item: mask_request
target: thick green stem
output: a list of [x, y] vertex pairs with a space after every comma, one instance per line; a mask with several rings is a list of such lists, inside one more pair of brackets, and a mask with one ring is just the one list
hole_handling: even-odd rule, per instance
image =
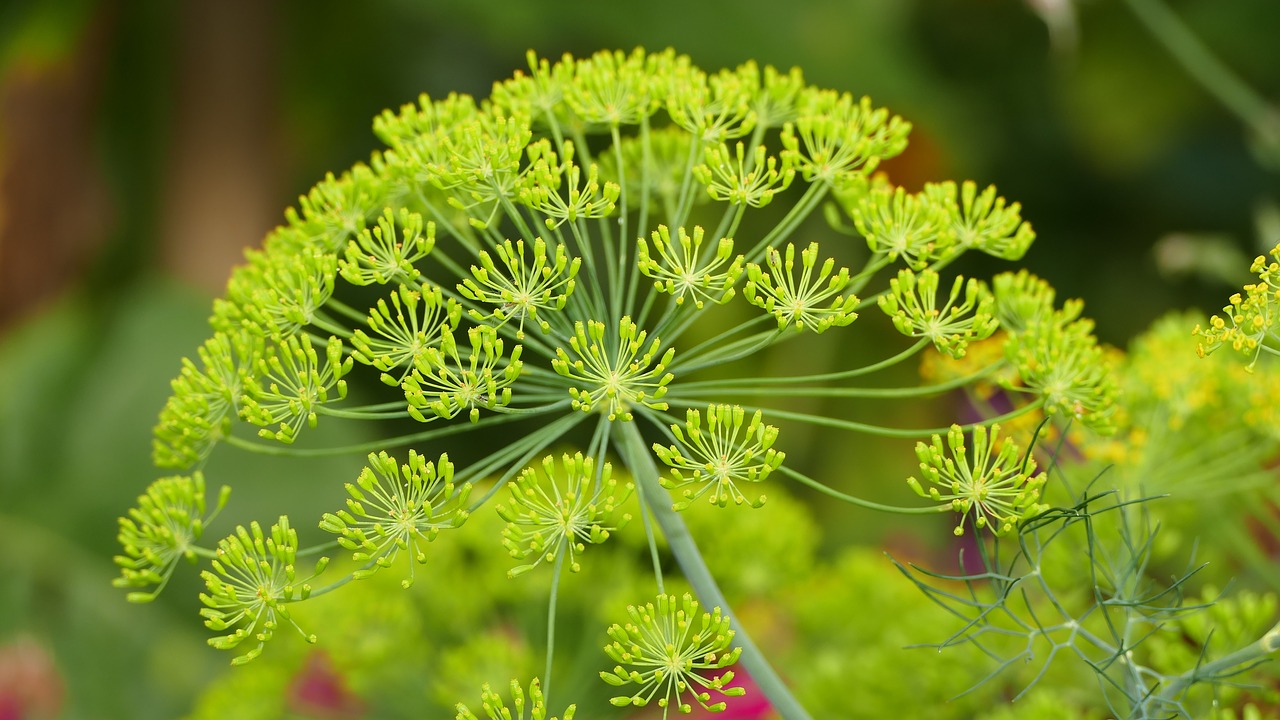
[[701, 602], [708, 607], [718, 607], [730, 617], [735, 634], [735, 642], [741, 649], [740, 662], [780, 716], [786, 720], [809, 720], [810, 716], [797, 700], [739, 622], [724, 597], [681, 517], [672, 509], [668, 495], [660, 485], [658, 471], [648, 447], [634, 423], [614, 423], [613, 428], [623, 460], [637, 484], [643, 488], [643, 496], [664, 534], [675, 559]]
[[1261, 661], [1280, 650], [1280, 624], [1277, 624], [1262, 637], [1253, 643], [1215, 661], [1204, 664], [1175, 678], [1159, 693], [1158, 698], [1166, 702], [1173, 702], [1192, 685], [1197, 682], [1220, 677], [1239, 666]]

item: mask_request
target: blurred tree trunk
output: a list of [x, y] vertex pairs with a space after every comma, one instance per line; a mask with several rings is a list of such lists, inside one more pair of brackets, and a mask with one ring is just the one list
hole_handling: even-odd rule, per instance
[[241, 261], [244, 248], [257, 243], [281, 218], [279, 182], [281, 153], [278, 137], [274, 3], [257, 0], [194, 0], [184, 4], [177, 112], [163, 200], [161, 260], [167, 270], [218, 295], [222, 293], [230, 268]]
[[94, 153], [94, 130], [102, 85], [104, 60], [112, 35], [113, 24], [105, 6], [100, 6], [67, 53], [19, 53], [0, 73], [0, 332], [52, 298], [74, 281], [110, 234], [111, 214], [104, 185]]
[[[137, 81], [130, 67], [119, 67], [108, 76], [116, 43], [138, 42], [137, 33], [118, 24], [120, 6], [109, 0], [90, 5], [76, 27], [59, 28], [67, 36], [51, 51], [35, 42], [31, 52], [18, 52], [0, 72], [0, 332], [79, 282], [110, 242], [132, 247], [124, 261], [134, 268], [157, 264], [147, 249], [158, 246], [147, 238], [117, 237], [122, 208], [149, 206], [110, 194], [102, 167], [104, 133], [121, 131], [105, 125], [101, 100], [106, 84]], [[159, 218], [133, 218], [125, 230], [133, 236], [159, 227], [159, 263], [170, 273], [215, 295], [223, 289], [230, 268], [241, 260], [244, 247], [254, 244], [280, 219], [279, 182], [281, 159], [277, 115], [276, 4], [259, 0], [194, 0], [182, 4], [175, 32], [178, 51], [171, 133], [153, 133], [141, 142], [163, 145], [163, 187], [114, 188], [114, 192], [160, 192]]]

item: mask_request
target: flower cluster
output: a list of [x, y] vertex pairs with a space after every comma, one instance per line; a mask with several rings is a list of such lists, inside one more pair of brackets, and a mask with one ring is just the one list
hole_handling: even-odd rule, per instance
[[[998, 328], [993, 312], [995, 300], [985, 284], [972, 278], [966, 283], [957, 276], [945, 304], [939, 307], [937, 293], [940, 275], [927, 269], [918, 275], [904, 268], [890, 282], [890, 292], [879, 299], [879, 306], [892, 320], [896, 328], [906, 336], [929, 338], [937, 349], [954, 357], [962, 356], [970, 342], [987, 338]], [[963, 287], [964, 302], [957, 303]]]
[[820, 248], [815, 241], [801, 252], [800, 276], [795, 278], [795, 245], [788, 243], [783, 253], [770, 247], [766, 254], [767, 270], [754, 262], [747, 265], [748, 281], [743, 292], [748, 300], [777, 318], [779, 328], [811, 329], [814, 333], [820, 333], [833, 326], [846, 326], [857, 318], [858, 297], [844, 291], [851, 281], [848, 268], [842, 268], [833, 275], [834, 259], [828, 257], [814, 273]]
[[119, 519], [119, 539], [124, 554], [115, 558], [123, 574], [113, 582], [118, 587], [155, 587], [153, 591], [130, 593], [130, 600], [140, 602], [153, 600], [164, 588], [180, 560], [194, 562], [197, 558], [196, 547], [204, 528], [224, 507], [231, 489], [225, 486], [221, 490], [214, 510], [206, 516], [205, 482], [201, 472], [192, 475], [163, 478], [154, 482], [138, 500], [138, 505], [129, 511], [129, 517]]
[[[607, 540], [611, 532], [630, 520], [630, 515], [619, 511], [632, 489], [630, 482], [621, 488], [611, 476], [611, 465], [605, 463], [597, 474], [593, 458], [579, 454], [563, 456], [561, 466], [564, 474], [557, 473], [553, 456], [544, 459], [541, 473], [535, 468], [527, 468], [511, 485], [511, 505], [497, 505], [497, 513], [509, 523], [503, 533], [504, 544], [514, 559], [536, 558], [534, 562], [514, 568], [508, 574], [513, 577], [529, 571], [545, 560], [552, 561], [565, 555], [570, 571], [577, 572], [581, 568], [575, 556], [585, 551], [585, 543], [600, 544]], [[563, 491], [556, 479], [562, 477]]]
[[643, 236], [637, 240], [637, 261], [640, 271], [655, 280], [654, 288], [673, 296], [677, 305], [690, 296], [698, 309], [703, 308], [703, 302], [724, 303], [733, 297], [735, 284], [742, 271], [742, 256], [733, 256], [733, 242], [731, 238], [721, 238], [713, 256], [704, 264], [700, 264], [705, 233], [702, 227], [695, 227], [692, 237], [679, 227], [674, 243], [667, 226], [660, 226], [652, 235], [653, 247], [661, 261], [654, 259]]
[[1274, 355], [1280, 352], [1280, 280], [1280, 244], [1270, 251], [1271, 260], [1261, 255], [1255, 259], [1249, 271], [1259, 277], [1259, 282], [1245, 285], [1242, 292], [1233, 294], [1224, 309], [1222, 316], [1214, 315], [1205, 327], [1197, 325], [1193, 332], [1201, 338], [1196, 350], [1202, 357], [1224, 346], [1228, 346], [1250, 358], [1248, 368], [1253, 369], [1263, 351]]
[[[353, 553], [353, 560], [367, 564], [365, 569], [354, 572], [356, 578], [367, 577], [381, 568], [392, 566], [400, 551], [407, 552], [416, 563], [426, 563], [425, 544], [435, 539], [441, 529], [459, 527], [467, 518], [466, 502], [471, 490], [471, 484], [456, 486], [453, 481], [453, 467], [446, 454], [433, 463], [411, 449], [407, 463], [398, 467], [395, 460], [384, 452], [369, 455], [369, 465], [361, 473], [354, 484], [347, 483], [347, 508], [334, 514], [326, 513], [319, 524], [322, 529], [339, 535], [338, 543]], [[413, 583], [413, 567], [411, 563], [409, 578], [401, 583], [407, 588]]]
[[735, 663], [741, 653], [741, 648], [730, 649], [735, 633], [730, 627], [730, 620], [717, 608], [711, 613], [699, 613], [700, 605], [688, 593], [679, 599], [672, 595], [659, 595], [655, 602], [627, 608], [630, 623], [613, 625], [608, 631], [611, 642], [605, 646], [605, 653], [619, 665], [609, 672], [601, 672], [601, 677], [612, 686], [639, 685], [633, 694], [614, 697], [611, 702], [618, 706], [645, 706], [656, 697], [664, 719], [672, 709], [685, 714], [692, 712], [692, 704], [684, 698], [690, 697], [704, 709], [714, 712], [725, 710], [726, 702], [710, 703], [710, 689], [730, 698], [744, 695], [744, 688], [729, 686], [735, 676], [731, 670], [715, 673]]
[[162, 411], [154, 432], [153, 451], [155, 463], [162, 467], [190, 467], [205, 459], [219, 441], [228, 435], [234, 418], [238, 416], [254, 362], [265, 354], [265, 338], [263, 334], [242, 330], [216, 333], [198, 349], [199, 365], [184, 357], [180, 375], [172, 381], [173, 394]]
[[655, 337], [646, 348], [647, 331], [640, 330], [630, 317], [624, 315], [618, 323], [617, 339], [606, 337], [606, 323], [593, 320], [577, 321], [568, 342], [569, 352], [559, 347], [551, 364], [556, 373], [574, 382], [569, 389], [573, 409], [588, 413], [597, 409], [607, 413], [610, 421], [632, 419], [631, 407], [642, 406], [665, 410], [668, 404], [657, 401], [666, 394], [666, 386], [675, 376], [664, 371], [674, 358], [674, 348], [669, 348], [654, 362], [662, 346], [661, 340]]
[[1047, 414], [1067, 417], [1103, 434], [1113, 432], [1117, 391], [1114, 370], [1104, 350], [1093, 335], [1093, 321], [1079, 316], [1083, 308], [1079, 301], [1067, 301], [1059, 308], [1054, 305], [1054, 290], [1043, 280], [1024, 272], [1003, 274], [994, 279], [996, 318], [1008, 332], [1004, 355], [1016, 374], [1003, 376], [1000, 383], [1015, 393], [1029, 393], [1038, 398]]
[[1079, 421], [1102, 432], [1110, 432], [1113, 428], [1111, 417], [1115, 407], [1115, 380], [1103, 351], [1092, 335], [1093, 323], [1088, 320], [1063, 322], [1060, 317], [1034, 324], [1022, 333], [1012, 335], [1006, 347], [1006, 355], [1018, 372], [1021, 390], [1030, 392], [1041, 398], [1046, 412], [1052, 415], [1061, 414]]
[[723, 507], [731, 501], [740, 505], [746, 502], [758, 508], [765, 501], [764, 495], [750, 502], [737, 485], [742, 482], [761, 482], [785, 460], [785, 454], [771, 448], [778, 436], [778, 428], [763, 424], [761, 411], [756, 411], [743, 428], [746, 412], [741, 406], [714, 405], [706, 408], [706, 426], [704, 430], [701, 410], [689, 409], [685, 424], [670, 426], [677, 443], [670, 446], [654, 445], [653, 450], [661, 461], [672, 468], [670, 475], [662, 478], [663, 487], [678, 491], [680, 499], [673, 507], [680, 511], [705, 495], [711, 503]]
[[963, 534], [967, 520], [978, 530], [989, 528], [996, 536], [1009, 532], [1024, 518], [1043, 512], [1049, 507], [1037, 501], [1046, 478], [1035, 473], [1036, 463], [1030, 455], [1023, 455], [1012, 439], [1006, 438], [997, 447], [1000, 425], [992, 425], [989, 431], [980, 425], [973, 430], [972, 458], [962, 428], [955, 424], [947, 434], [946, 447], [939, 435], [934, 435], [931, 443], [919, 442], [916, 447], [922, 477], [930, 484], [927, 489], [914, 477], [908, 479], [908, 484], [920, 496], [947, 503], [962, 516], [954, 531], [957, 536]]
[[[290, 525], [287, 517], [283, 516], [266, 534], [256, 521], [249, 528], [237, 527], [235, 533], [219, 542], [211, 569], [201, 572], [208, 591], [199, 596], [205, 607], [200, 611], [207, 627], [217, 632], [230, 631], [225, 635], [210, 639], [209, 644], [218, 649], [235, 649], [246, 641], [257, 640], [257, 645], [232, 661], [238, 665], [256, 658], [283, 622], [291, 624], [310, 642], [316, 642], [316, 635], [305, 633], [292, 622], [288, 608], [289, 603], [307, 599], [311, 592], [308, 578], [299, 581], [295, 566], [298, 549], [297, 533]], [[321, 573], [327, 564], [327, 558], [321, 558], [312, 577]]]
[[[489, 98], [428, 97], [375, 118], [374, 132], [387, 146], [351, 169], [318, 182], [234, 273], [212, 314], [212, 337], [181, 370], [155, 431], [154, 460], [165, 467], [200, 467], [220, 443], [271, 455], [342, 454], [370, 458], [348, 490], [347, 505], [319, 520], [356, 565], [325, 586], [297, 579], [298, 538], [286, 516], [265, 532], [255, 523], [238, 529], [212, 549], [193, 546], [203, 529], [202, 486], [158, 486], [121, 526], [123, 585], [163, 585], [177, 558], [211, 555], [204, 614], [221, 648], [257, 639], [251, 658], [288, 618], [289, 605], [363, 579], [409, 555], [409, 585], [440, 530], [458, 526], [495, 496], [508, 554], [526, 563], [509, 572], [516, 576], [548, 560], [577, 569], [585, 545], [602, 541], [628, 518], [633, 480], [661, 593], [660, 530], [681, 567], [699, 568], [702, 556], [677, 510], [703, 498], [718, 506], [764, 502], [746, 489], [782, 475], [863, 507], [919, 512], [861, 501], [785, 466], [776, 424], [922, 438], [934, 432], [854, 421], [860, 403], [825, 403], [820, 412], [797, 410], [794, 397], [903, 400], [961, 387], [872, 388], [858, 382], [933, 347], [956, 358], [981, 341], [1005, 344], [965, 382], [1001, 382], [1012, 398], [1006, 420], [1043, 411], [1102, 428], [1110, 416], [1112, 389], [1089, 323], [1071, 306], [1055, 309], [1048, 285], [1024, 276], [988, 284], [943, 273], [965, 251], [1017, 260], [1035, 237], [1017, 205], [971, 182], [932, 183], [911, 194], [875, 170], [905, 149], [911, 125], [865, 98], [808, 85], [798, 69], [785, 73], [751, 63], [708, 74], [677, 53], [636, 50], [549, 61], [530, 56], [527, 70], [495, 85]], [[690, 572], [695, 591], [716, 612], [699, 616], [696, 602], [663, 594], [611, 631], [610, 655], [623, 666], [605, 680], [642, 686], [627, 705], [660, 696], [662, 707], [722, 709], [705, 691], [723, 689], [731, 674], [705, 675], [734, 663], [727, 607], [713, 579]], [[923, 459], [930, 493], [999, 534], [1035, 507], [1036, 483], [979, 427], [972, 462], [958, 440]], [[770, 352], [802, 336], [841, 349], [871, 298], [910, 345], [870, 364], [817, 375], [761, 374]], [[315, 448], [311, 428], [364, 420], [401, 435], [347, 447]], [[794, 714], [799, 706], [751, 643], [754, 680], [781, 711]], [[485, 443], [482, 457], [454, 468], [448, 444], [471, 432]], [[822, 208], [835, 231], [858, 235], [859, 246], [811, 239], [822, 229], [807, 223]], [[486, 694], [486, 713], [509, 713]], [[552, 453], [567, 443], [576, 446], [557, 464]], [[387, 450], [411, 447], [402, 465]]]

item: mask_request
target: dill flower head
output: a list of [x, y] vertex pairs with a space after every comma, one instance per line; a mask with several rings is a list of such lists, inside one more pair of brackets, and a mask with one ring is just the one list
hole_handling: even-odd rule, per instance
[[543, 561], [567, 557], [570, 571], [577, 572], [582, 568], [575, 557], [584, 551], [587, 543], [598, 544], [605, 542], [613, 531], [630, 520], [630, 515], [619, 511], [622, 504], [629, 496], [632, 488], [631, 482], [620, 488], [611, 475], [611, 466], [607, 463], [596, 473], [593, 459], [579, 454], [563, 456], [558, 473], [554, 457], [544, 458], [541, 471], [529, 467], [512, 484], [510, 505], [497, 505], [498, 514], [509, 523], [503, 533], [503, 541], [512, 557], [520, 559], [535, 557], [534, 562], [514, 568], [508, 573], [513, 577], [531, 570]]
[[706, 672], [720, 670], [734, 664], [742, 651], [738, 648], [730, 649], [734, 634], [729, 620], [718, 607], [712, 613], [699, 613], [700, 605], [688, 593], [679, 599], [672, 595], [660, 595], [655, 602], [628, 607], [629, 623], [612, 625], [608, 632], [611, 642], [605, 646], [606, 655], [619, 664], [612, 672], [602, 672], [601, 676], [609, 685], [618, 686], [639, 685], [633, 694], [614, 697], [611, 702], [618, 706], [644, 706], [655, 698], [665, 718], [672, 709], [684, 714], [692, 713], [693, 705], [687, 698], [712, 712], [724, 711], [726, 702], [711, 703], [710, 689], [730, 698], [745, 694], [745, 688], [729, 686], [735, 676], [731, 670], [713, 674]]
[[957, 536], [963, 534], [967, 519], [979, 530], [989, 528], [993, 534], [1000, 535], [1013, 530], [1021, 519], [1045, 511], [1049, 506], [1037, 502], [1046, 477], [1035, 474], [1036, 464], [1034, 458], [1024, 455], [1009, 437], [998, 443], [1000, 425], [993, 425], [989, 430], [980, 426], [974, 429], [971, 448], [961, 427], [956, 425], [948, 432], [945, 447], [941, 436], [934, 434], [931, 443], [919, 442], [916, 449], [922, 477], [929, 483], [927, 487], [913, 476], [907, 482], [918, 495], [949, 504], [962, 517], [954, 531]]
[[705, 494], [711, 503], [723, 507], [732, 501], [736, 504], [748, 503], [757, 508], [766, 500], [763, 495], [753, 501], [749, 501], [737, 484], [744, 482], [759, 483], [781, 465], [786, 455], [771, 448], [778, 435], [778, 428], [764, 425], [759, 410], [748, 420], [741, 406], [713, 405], [706, 408], [706, 426], [704, 430], [701, 411], [690, 408], [685, 423], [670, 426], [677, 443], [667, 447], [655, 444], [653, 449], [662, 462], [671, 467], [671, 474], [662, 478], [663, 487], [680, 491], [674, 509], [682, 510]]
[[1280, 244], [1270, 251], [1271, 260], [1261, 255], [1255, 259], [1250, 269], [1258, 278], [1259, 282], [1244, 285], [1242, 291], [1232, 295], [1227, 306], [1223, 307], [1222, 315], [1212, 316], [1206, 325], [1196, 325], [1192, 333], [1200, 338], [1195, 350], [1203, 357], [1226, 345], [1251, 359], [1247, 368], [1253, 369], [1262, 353], [1273, 354], [1280, 353]]
[[[452, 481], [453, 467], [446, 454], [433, 463], [411, 450], [406, 464], [400, 465], [385, 452], [368, 455], [369, 464], [354, 482], [345, 486], [349, 495], [346, 509], [324, 515], [319, 527], [339, 536], [338, 543], [353, 554], [353, 560], [370, 564], [353, 574], [358, 578], [368, 577], [381, 568], [390, 566], [404, 550], [418, 563], [426, 563], [425, 544], [435, 539], [441, 529], [459, 527], [469, 515], [464, 506], [471, 489], [468, 484], [457, 488]], [[401, 582], [407, 589], [414, 581], [412, 563], [409, 577]]]
[[[266, 533], [257, 522], [235, 528], [236, 532], [219, 542], [211, 569], [202, 573], [207, 591], [199, 596], [205, 607], [199, 611], [209, 629], [227, 634], [208, 640], [210, 645], [219, 649], [233, 649], [248, 641], [257, 640], [257, 645], [231, 662], [238, 664], [246, 663], [261, 654], [265, 644], [283, 624], [291, 625], [310, 642], [316, 642], [316, 636], [305, 632], [293, 622], [289, 609], [290, 603], [307, 598], [311, 594], [310, 578], [298, 578], [296, 567], [299, 537], [283, 515]], [[321, 573], [328, 561], [321, 557], [313, 574]]]
[[[640, 688], [614, 702], [722, 710], [707, 691], [733, 697], [726, 668], [737, 659], [727, 607], [707, 572], [688, 575], [710, 612], [663, 592], [657, 533], [684, 569], [702, 567], [698, 548], [678, 513], [696, 502], [760, 506], [770, 483], [793, 480], [862, 507], [921, 513], [933, 508], [898, 508], [859, 500], [785, 465], [788, 426], [916, 438], [936, 435], [938, 428], [891, 428], [864, 421], [863, 404], [903, 402], [983, 382], [1012, 389], [1004, 422], [1039, 410], [1100, 425], [1110, 416], [1111, 391], [1088, 325], [1073, 304], [1055, 309], [1051, 288], [1025, 276], [992, 284], [946, 271], [966, 251], [1019, 259], [1035, 237], [1018, 204], [972, 182], [931, 183], [913, 194], [877, 170], [906, 148], [911, 124], [864, 97], [808, 85], [799, 69], [783, 72], [751, 63], [708, 73], [677, 53], [636, 50], [548, 60], [529, 55], [528, 69], [496, 84], [488, 98], [427, 96], [374, 119], [374, 133], [386, 146], [347, 171], [323, 177], [234, 272], [211, 317], [212, 337], [182, 368], [155, 431], [154, 460], [161, 467], [199, 468], [220, 445], [275, 455], [352, 454], [369, 459], [358, 478], [343, 478], [349, 499], [318, 522], [357, 566], [325, 585], [298, 577], [299, 537], [285, 515], [268, 531], [250, 523], [211, 548], [184, 549], [201, 531], [194, 490], [159, 488], [122, 526], [124, 585], [162, 585], [176, 557], [210, 556], [204, 614], [220, 648], [256, 640], [249, 659], [290, 619], [290, 605], [408, 562], [408, 586], [437, 543], [493, 498], [506, 527], [501, 537], [519, 575], [548, 560], [575, 569], [631, 515], [626, 502], [642, 502], [659, 599], [629, 611], [630, 623], [613, 626], [608, 652], [619, 665], [606, 681]], [[990, 417], [972, 427], [973, 459], [957, 438], [927, 444], [918, 491], [1001, 533], [1036, 506], [1036, 483], [982, 427]], [[802, 335], [830, 344], [840, 358], [866, 322], [881, 324], [884, 358], [818, 375], [792, 374], [795, 364], [760, 362]], [[955, 359], [982, 342], [1005, 342], [1004, 352], [983, 352], [965, 377], [924, 387], [877, 388], [874, 374], [933, 349]], [[312, 427], [374, 420], [389, 436], [378, 443], [320, 448], [310, 445]], [[795, 702], [749, 642], [752, 678], [780, 709]], [[455, 467], [450, 447], [479, 437], [484, 455]], [[837, 399], [814, 410], [792, 402], [798, 397]], [[488, 692], [484, 712], [507, 714]], [[541, 687], [550, 694], [550, 661]]]
[[196, 561], [196, 546], [206, 525], [225, 506], [230, 490], [223, 486], [213, 512], [205, 515], [205, 484], [202, 472], [197, 472], [192, 475], [163, 478], [152, 483], [126, 518], [120, 518], [118, 539], [124, 553], [114, 559], [123, 574], [112, 583], [118, 587], [156, 587], [150, 592], [135, 592], [130, 595], [131, 600], [142, 602], [154, 599], [164, 588], [180, 560]]

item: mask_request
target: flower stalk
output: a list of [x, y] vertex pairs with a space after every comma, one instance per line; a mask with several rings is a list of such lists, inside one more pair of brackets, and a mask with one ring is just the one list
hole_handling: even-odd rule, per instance
[[647, 444], [634, 424], [614, 425], [619, 451], [646, 499], [648, 509], [661, 529], [684, 575], [701, 601], [708, 606], [721, 608], [731, 620], [731, 626], [736, 633], [734, 642], [742, 651], [739, 660], [778, 713], [786, 720], [809, 720], [809, 715], [737, 619], [700, 552], [696, 543], [683, 520], [667, 501], [670, 497], [660, 484], [658, 470]]

